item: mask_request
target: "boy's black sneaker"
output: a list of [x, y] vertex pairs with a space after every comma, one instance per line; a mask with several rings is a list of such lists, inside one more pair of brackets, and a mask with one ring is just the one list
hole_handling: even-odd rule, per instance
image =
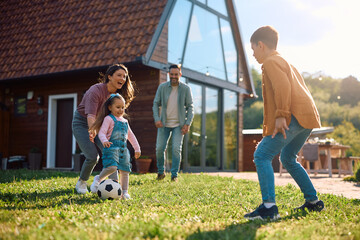
[[276, 220], [281, 217], [280, 216], [278, 212], [278, 207], [275, 205], [270, 208], [266, 208], [264, 204], [261, 204], [256, 210], [252, 212], [245, 215], [243, 217], [249, 220], [253, 220], [257, 219], [264, 220]]
[[324, 205], [323, 201], [319, 200], [318, 202], [313, 204], [307, 201], [305, 201], [305, 203], [301, 206], [297, 208], [294, 209], [297, 211], [304, 211], [306, 209], [310, 212], [315, 211], [319, 212], [323, 210], [324, 209]]

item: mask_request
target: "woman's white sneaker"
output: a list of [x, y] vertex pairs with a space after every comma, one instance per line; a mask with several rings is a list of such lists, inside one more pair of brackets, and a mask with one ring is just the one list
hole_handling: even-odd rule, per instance
[[77, 192], [77, 193], [81, 194], [85, 194], [89, 192], [88, 191], [86, 181], [84, 181], [80, 179], [79, 179], [77, 183], [76, 184], [75, 188]]

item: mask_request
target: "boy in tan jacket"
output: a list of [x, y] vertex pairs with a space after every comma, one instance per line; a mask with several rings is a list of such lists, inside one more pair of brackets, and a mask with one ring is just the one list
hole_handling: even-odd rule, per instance
[[297, 70], [283, 59], [276, 50], [278, 39], [278, 33], [272, 26], [265, 26], [256, 30], [251, 37], [250, 41], [255, 59], [262, 65], [262, 84], [264, 105], [263, 138], [256, 148], [254, 155], [254, 161], [256, 166], [262, 197], [263, 203], [254, 211], [243, 216], [248, 219], [266, 219], [275, 220], [280, 217], [278, 211], [275, 201], [275, 197], [274, 174], [272, 166], [272, 160], [279, 152], [281, 162], [299, 186], [304, 195], [305, 203], [297, 210], [320, 211], [324, 208], [324, 203], [318, 199], [316, 191], [308, 175], [302, 166], [296, 160], [298, 153], [309, 136], [313, 128], [320, 127], [320, 117], [312, 97], [303, 79]]

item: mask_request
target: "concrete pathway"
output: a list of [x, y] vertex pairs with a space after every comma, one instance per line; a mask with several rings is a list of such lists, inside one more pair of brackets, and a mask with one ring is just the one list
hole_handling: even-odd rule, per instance
[[[326, 174], [317, 174], [315, 177], [314, 174], [310, 174], [310, 177], [313, 183], [316, 190], [320, 193], [335, 194], [333, 195], [342, 196], [349, 198], [360, 199], [360, 185], [353, 182], [343, 181], [342, 177], [339, 178], [337, 174], [331, 178]], [[258, 182], [257, 173], [255, 172], [213, 172], [211, 173], [203, 173], [210, 175], [226, 177], [232, 177], [235, 179], [243, 179], [252, 180]], [[275, 173], [275, 184], [281, 186], [286, 185], [290, 183], [298, 187], [295, 182], [288, 173], [283, 173], [280, 178], [279, 173]]]

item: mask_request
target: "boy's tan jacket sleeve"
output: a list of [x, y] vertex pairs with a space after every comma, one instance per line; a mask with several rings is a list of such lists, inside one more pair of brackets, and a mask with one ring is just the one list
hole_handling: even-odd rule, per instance
[[291, 114], [290, 110], [291, 104], [291, 91], [288, 90], [292, 88], [287, 74], [278, 62], [274, 61], [268, 61], [264, 67], [266, 69], [266, 73], [272, 89], [271, 94], [272, 92], [274, 97], [275, 111], [275, 118], [283, 117], [287, 118], [291, 118]]
[[263, 83], [264, 114], [263, 131], [263, 135], [266, 136], [270, 135], [274, 132], [276, 118], [285, 117], [289, 126], [292, 114], [296, 118], [301, 126], [308, 129], [316, 128], [321, 126], [320, 121], [320, 117], [314, 101], [302, 77], [294, 67], [289, 64], [277, 53], [268, 57], [264, 62], [262, 67], [263, 73], [262, 79]]

